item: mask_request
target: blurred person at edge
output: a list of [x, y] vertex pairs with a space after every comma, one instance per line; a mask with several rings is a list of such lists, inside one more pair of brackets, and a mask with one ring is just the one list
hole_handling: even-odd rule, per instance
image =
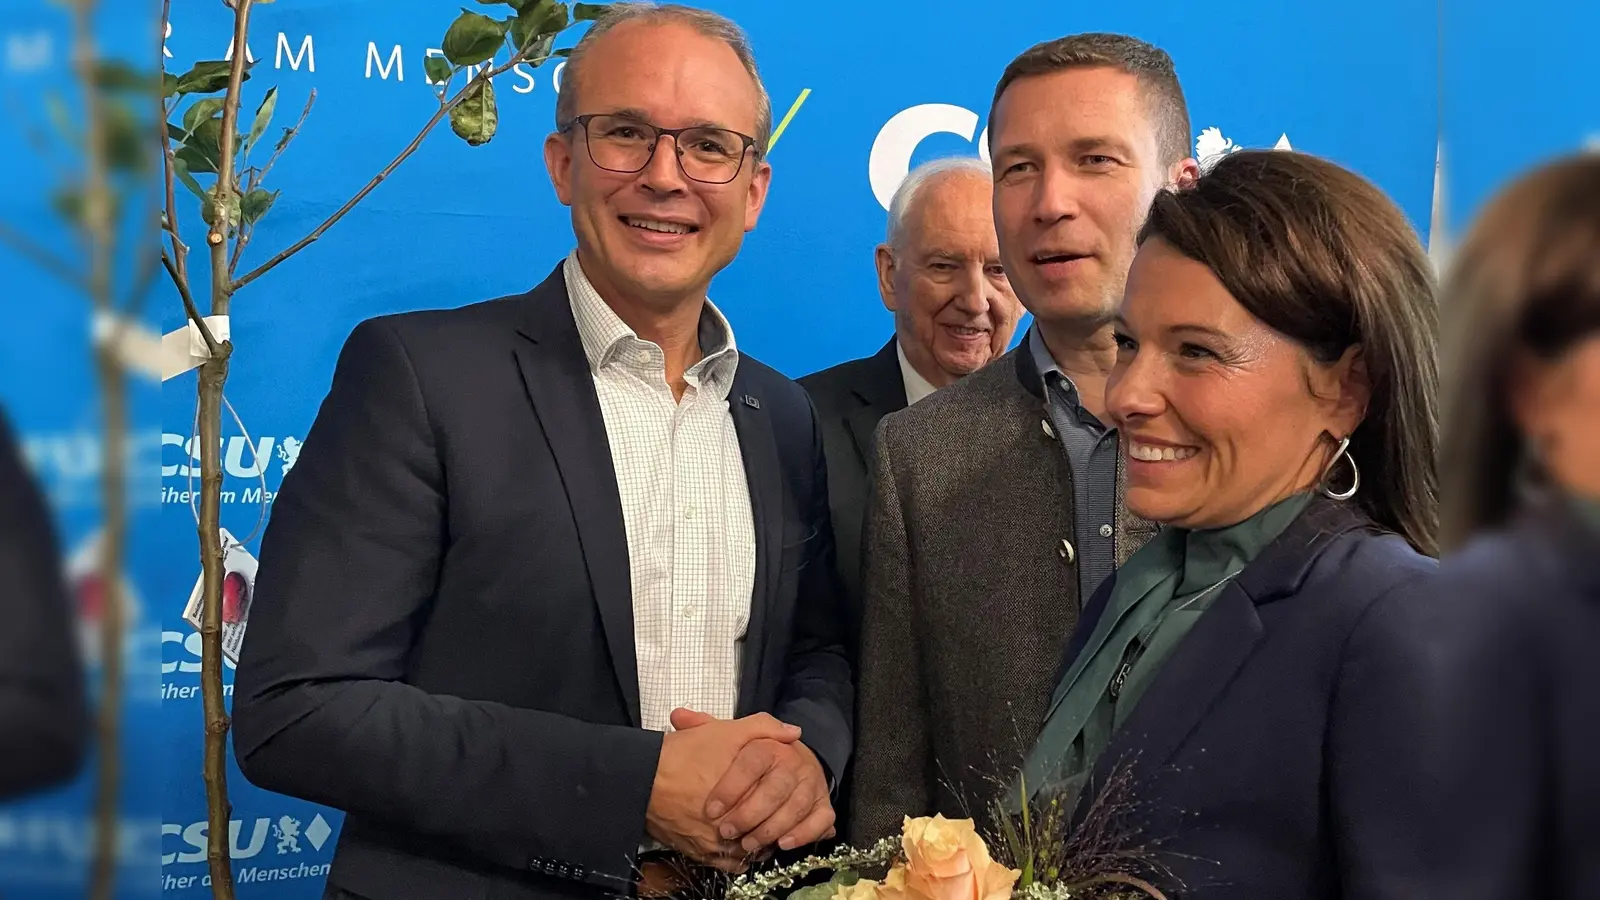
[[1454, 829], [1444, 839], [1497, 861], [1497, 878], [1464, 897], [1600, 898], [1600, 474], [1600, 155], [1555, 161], [1522, 176], [1491, 201], [1471, 229], [1445, 282], [1443, 344], [1447, 390], [1442, 447], [1444, 561], [1437, 585], [1451, 612], [1446, 619], [1459, 670], [1473, 678], [1458, 696], [1453, 730], [1463, 735], [1453, 777], [1467, 805], [1492, 811], [1496, 831]]
[[89, 724], [82, 663], [76, 636], [74, 607], [61, 567], [62, 557], [44, 497], [28, 469], [4, 413], [0, 412], [0, 759], [0, 801], [14, 800], [58, 785], [78, 775], [89, 743]]
[[574, 49], [543, 156], [558, 199], [570, 208], [576, 248], [529, 293], [465, 306], [368, 319], [349, 338], [297, 464], [285, 480], [262, 545], [258, 592], [236, 677], [234, 749], [243, 775], [258, 786], [347, 811], [328, 882], [330, 896], [576, 898], [669, 892], [686, 861], [740, 871], [752, 856], [812, 843], [834, 833], [831, 794], [850, 754], [852, 686], [841, 638], [822, 440], [804, 389], [738, 349], [729, 322], [705, 296], [712, 278], [734, 259], [766, 200], [771, 109], [745, 34], [724, 16], [682, 6], [610, 4]]
[[907, 408], [1006, 353], [1023, 311], [1001, 264], [992, 205], [992, 171], [987, 162], [971, 156], [928, 161], [910, 172], [891, 198], [885, 239], [874, 251], [879, 297], [893, 315], [894, 335], [872, 356], [848, 361], [798, 379], [818, 408], [827, 459], [831, 512], [847, 606], [848, 647], [856, 648], [860, 600], [860, 536], [865, 515], [872, 438], [878, 422], [886, 415]]

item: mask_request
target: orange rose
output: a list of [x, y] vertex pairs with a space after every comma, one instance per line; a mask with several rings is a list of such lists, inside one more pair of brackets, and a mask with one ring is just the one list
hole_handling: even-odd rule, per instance
[[1008, 900], [1021, 873], [993, 862], [971, 819], [951, 820], [938, 816], [904, 820], [902, 841], [906, 862], [892, 868], [878, 892], [881, 900]]

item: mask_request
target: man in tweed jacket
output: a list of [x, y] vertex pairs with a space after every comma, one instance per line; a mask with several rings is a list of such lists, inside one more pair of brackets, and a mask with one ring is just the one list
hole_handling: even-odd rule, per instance
[[1188, 155], [1189, 125], [1176, 75], [1166, 53], [1132, 38], [1092, 33], [1046, 42], [1017, 57], [1002, 76], [989, 117], [997, 232], [1008, 278], [1036, 323], [1017, 349], [912, 407], [886, 417], [877, 429], [864, 548], [863, 607], [850, 839], [861, 844], [898, 831], [904, 815], [984, 816], [1000, 780], [1011, 778], [1033, 742], [1080, 609], [1097, 585], [1153, 534], [1154, 525], [1127, 515], [1122, 505], [1123, 461], [1115, 431], [1102, 421], [1105, 384], [1117, 357], [1112, 324], [1146, 210], [1157, 191], [1192, 181], [1199, 169]]

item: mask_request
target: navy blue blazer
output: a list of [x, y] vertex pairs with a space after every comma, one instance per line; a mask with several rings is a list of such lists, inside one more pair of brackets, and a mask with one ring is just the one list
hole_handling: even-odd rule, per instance
[[[1111, 796], [1145, 845], [1155, 845], [1182, 887], [1170, 896], [1238, 900], [1310, 900], [1314, 898], [1429, 899], [1430, 856], [1424, 811], [1434, 808], [1427, 765], [1437, 743], [1426, 716], [1440, 689], [1425, 636], [1418, 632], [1415, 597], [1437, 566], [1396, 535], [1380, 533], [1354, 506], [1318, 499], [1223, 590], [1168, 660], [1098, 762], [1084, 799], [1097, 795], [1115, 772], [1130, 785], [1126, 793]], [[1115, 575], [1097, 590], [1070, 645], [1068, 660], [1078, 653], [1109, 600]], [[1076, 807], [1079, 821], [1091, 804]]]
[[1479, 884], [1493, 887], [1467, 897], [1544, 897], [1581, 900], [1600, 897], [1600, 630], [1600, 536], [1567, 505], [1543, 501], [1525, 508], [1508, 527], [1480, 536], [1444, 562], [1436, 587], [1448, 616], [1450, 643], [1463, 687], [1449, 711], [1460, 749], [1450, 774], [1460, 800], [1449, 816], [1451, 841], [1485, 862]]
[[[407, 313], [363, 321], [350, 336], [297, 464], [286, 477], [262, 545], [256, 598], [235, 681], [234, 752], [244, 776], [258, 786], [347, 811], [328, 884], [363, 897], [547, 898], [630, 890], [663, 734], [641, 728], [627, 543], [619, 493], [601, 411], [559, 266], [532, 292], [450, 310]], [[822, 442], [812, 405], [799, 385], [742, 354], [729, 398], [752, 499], [757, 562], [737, 707], [740, 716], [764, 710], [803, 729], [803, 739], [831, 773], [843, 773], [851, 747], [852, 685], [843, 648]]]

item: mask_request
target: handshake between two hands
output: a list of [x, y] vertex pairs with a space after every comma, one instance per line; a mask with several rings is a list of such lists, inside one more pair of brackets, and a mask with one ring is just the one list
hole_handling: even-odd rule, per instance
[[727, 721], [702, 713], [679, 708], [670, 715], [674, 731], [665, 735], [647, 811], [647, 833], [654, 839], [699, 862], [729, 872], [743, 871], [751, 860], [777, 849], [788, 850], [833, 836], [835, 817], [824, 772], [814, 753], [800, 741], [801, 730], [764, 713]]

